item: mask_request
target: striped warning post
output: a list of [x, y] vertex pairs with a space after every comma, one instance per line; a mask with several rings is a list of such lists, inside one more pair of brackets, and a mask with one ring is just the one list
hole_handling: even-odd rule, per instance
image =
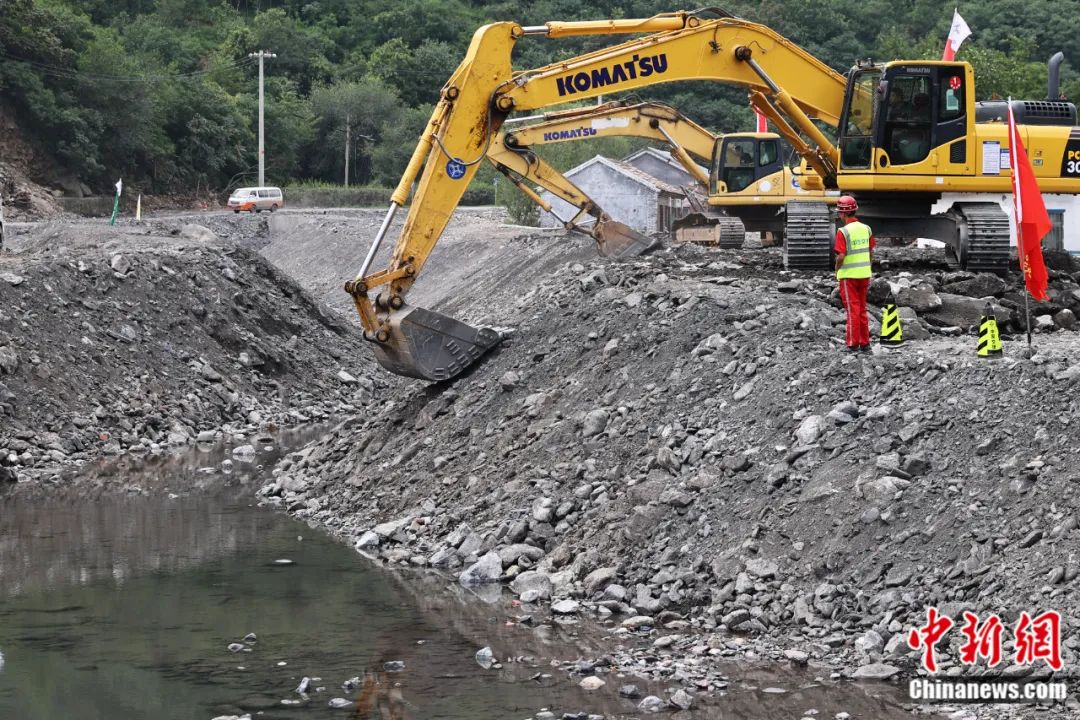
[[893, 302], [888, 302], [882, 307], [881, 327], [879, 343], [884, 346], [897, 346], [903, 343], [902, 329], [897, 307]]
[[989, 302], [985, 308], [980, 323], [977, 350], [978, 357], [991, 359], [1000, 358], [1002, 354], [1002, 346], [995, 315]]

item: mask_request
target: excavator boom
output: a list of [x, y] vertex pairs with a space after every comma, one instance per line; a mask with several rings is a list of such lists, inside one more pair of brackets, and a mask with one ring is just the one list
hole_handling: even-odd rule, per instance
[[638, 137], [666, 143], [674, 159], [704, 188], [708, 188], [709, 176], [694, 158], [709, 164], [718, 137], [666, 104], [651, 102], [630, 104], [618, 100], [602, 105], [544, 114], [541, 122], [505, 131], [505, 144], [512, 149], [555, 143], [606, 137]]

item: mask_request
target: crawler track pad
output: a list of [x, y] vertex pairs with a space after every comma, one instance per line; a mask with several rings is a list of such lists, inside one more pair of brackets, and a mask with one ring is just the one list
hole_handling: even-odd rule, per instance
[[396, 374], [434, 382], [451, 379], [467, 369], [501, 340], [499, 333], [489, 328], [478, 329], [445, 315], [418, 307], [406, 306], [392, 313], [389, 324], [391, 338], [386, 342], [375, 342], [375, 357], [385, 369]]
[[606, 257], [628, 257], [644, 254], [658, 245], [658, 241], [643, 235], [624, 224], [619, 222], [609, 220], [597, 224], [594, 234], [597, 241], [600, 255]]

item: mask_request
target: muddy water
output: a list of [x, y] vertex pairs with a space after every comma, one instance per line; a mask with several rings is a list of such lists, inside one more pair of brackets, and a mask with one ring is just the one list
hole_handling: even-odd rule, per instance
[[[98, 467], [66, 489], [20, 490], [0, 498], [0, 718], [22, 720], [207, 719], [229, 714], [271, 719], [353, 717], [469, 720], [530, 717], [543, 707], [562, 712], [592, 712], [615, 718], [636, 714], [633, 702], [617, 697], [617, 687], [633, 679], [610, 678], [606, 688], [588, 694], [551, 663], [598, 656], [606, 641], [574, 625], [534, 628], [510, 622], [518, 613], [504, 596], [477, 596], [436, 576], [394, 573], [374, 566], [319, 531], [252, 504], [252, 495], [276, 454], [269, 452], [227, 474], [214, 470], [227, 456], [221, 451]], [[785, 671], [733, 675], [729, 694], [694, 712], [694, 718], [799, 718], [812, 708], [823, 719], [845, 710], [854, 718], [907, 718], [893, 689], [830, 686]], [[509, 663], [485, 670], [474, 661], [475, 652], [486, 644]], [[313, 678], [306, 696], [295, 692], [304, 677]], [[342, 688], [344, 680], [361, 677], [358, 688]], [[664, 688], [639, 682], [641, 689], [660, 694]], [[349, 703], [343, 710], [329, 707], [333, 698]]]

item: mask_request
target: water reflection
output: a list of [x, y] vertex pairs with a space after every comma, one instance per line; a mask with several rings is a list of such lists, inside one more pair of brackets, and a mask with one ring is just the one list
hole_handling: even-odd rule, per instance
[[89, 465], [80, 470], [79, 480], [57, 488], [16, 486], [15, 492], [0, 496], [0, 597], [65, 585], [84, 584], [109, 578], [119, 585], [132, 576], [148, 572], [178, 572], [209, 559], [232, 553], [255, 542], [262, 528], [255, 513], [221, 513], [220, 502], [207, 503], [206, 494], [239, 497], [258, 481], [281, 456], [283, 447], [295, 447], [318, 434], [316, 429], [253, 439], [258, 452], [244, 463], [226, 446], [204, 448], [178, 454], [123, 458]]

